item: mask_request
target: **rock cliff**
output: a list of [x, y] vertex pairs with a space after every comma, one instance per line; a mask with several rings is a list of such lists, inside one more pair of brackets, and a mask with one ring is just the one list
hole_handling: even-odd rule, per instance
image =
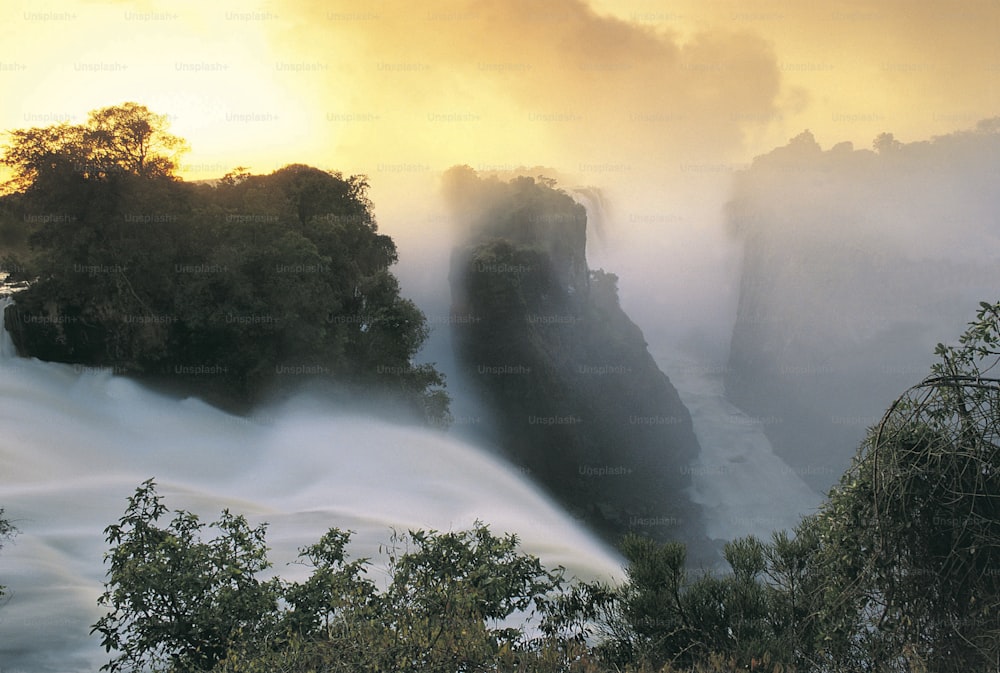
[[979, 301], [994, 301], [1000, 284], [995, 219], [997, 200], [994, 185], [999, 168], [1000, 140], [996, 124], [983, 123], [974, 131], [958, 133], [924, 142], [904, 144], [883, 133], [870, 150], [856, 150], [847, 142], [824, 151], [808, 131], [758, 160], [737, 177], [728, 220], [745, 248], [739, 302], [726, 381], [728, 397], [750, 414], [768, 420], [764, 427], [777, 453], [813, 487], [824, 491], [840, 477], [866, 433], [898, 394], [927, 375], [936, 343], [952, 340], [974, 316]]
[[685, 493], [690, 481], [686, 468], [699, 451], [689, 414], [668, 378], [659, 370], [648, 351], [641, 331], [619, 307], [616, 275], [588, 268], [586, 261], [587, 216], [584, 208], [548, 181], [521, 177], [508, 182], [481, 178], [468, 168], [455, 168], [446, 177], [446, 188], [461, 228], [460, 241], [452, 260], [453, 335], [461, 364], [495, 415], [496, 440], [503, 452], [580, 517], [611, 538], [630, 530], [665, 539], [696, 540], [701, 534], [697, 512]]

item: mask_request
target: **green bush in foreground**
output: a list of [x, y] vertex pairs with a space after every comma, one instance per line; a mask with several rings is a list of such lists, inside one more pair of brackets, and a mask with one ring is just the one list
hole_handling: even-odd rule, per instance
[[243, 517], [223, 511], [211, 540], [201, 538], [207, 527], [191, 512], [168, 512], [151, 479], [138, 487], [119, 522], [107, 528], [109, 571], [101, 603], [109, 610], [93, 627], [107, 650], [117, 653], [101, 670], [239, 673], [274, 671], [416, 671], [436, 673], [478, 671], [594, 672], [607, 670], [670, 671], [672, 666], [721, 667], [725, 670], [792, 659], [794, 624], [774, 617], [793, 615], [782, 592], [757, 580], [762, 572], [773, 572], [794, 553], [787, 540], [775, 550], [750, 538], [727, 545], [726, 555], [735, 572], [727, 577], [704, 576], [686, 583], [683, 547], [629, 536], [622, 545], [629, 561], [628, 580], [620, 587], [564, 580], [562, 569], [548, 570], [536, 557], [520, 552], [515, 535], [494, 536], [484, 524], [459, 532], [414, 531], [393, 535], [384, 550], [386, 581], [378, 584], [369, 575], [369, 560], [348, 558], [350, 533], [332, 528], [315, 544], [300, 550], [300, 560], [312, 573], [301, 583], [258, 577], [269, 568], [264, 526], [251, 527]]
[[213, 526], [218, 534], [208, 542], [200, 538], [206, 527], [192, 513], [179, 511], [163, 526], [168, 512], [151, 479], [138, 487], [120, 521], [107, 528], [109, 570], [106, 589], [99, 602], [109, 610], [93, 627], [106, 649], [117, 653], [102, 671], [164, 670], [173, 672], [294, 670], [415, 671], [481, 670], [506, 660], [512, 667], [535, 660], [536, 669], [556, 657], [562, 667], [577, 650], [571, 637], [557, 637], [552, 606], [565, 587], [561, 570], [549, 571], [535, 557], [519, 552], [516, 536], [496, 537], [481, 523], [470, 530], [446, 533], [419, 531], [393, 536], [386, 550], [388, 582], [382, 589], [367, 575], [367, 559], [348, 560], [346, 548], [351, 534], [332, 528], [317, 544], [301, 549], [300, 558], [313, 572], [303, 583], [257, 578], [268, 566], [263, 526], [250, 527], [244, 518], [227, 512]]

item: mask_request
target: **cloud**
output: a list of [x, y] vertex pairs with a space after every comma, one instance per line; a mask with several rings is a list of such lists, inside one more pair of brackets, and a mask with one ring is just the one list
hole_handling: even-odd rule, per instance
[[419, 4], [394, 1], [373, 4], [362, 11], [346, 0], [327, 2], [301, 0], [288, 6], [300, 20], [273, 33], [276, 49], [298, 52], [305, 60], [333, 61], [338, 74], [336, 87], [312, 94], [350, 122], [352, 114], [364, 114], [375, 123], [338, 129], [339, 146], [360, 151], [391, 146], [394, 150], [446, 157], [444, 164], [513, 157], [528, 163], [568, 162], [587, 171], [645, 169], [666, 164], [676, 168], [680, 161], [735, 154], [741, 149], [745, 132], [774, 118], [782, 78], [776, 57], [766, 42], [746, 32], [707, 29], [682, 41], [677, 35], [612, 17], [598, 15], [580, 0], [554, 0], [543, 4], [522, 0], [499, 3], [433, 0]]

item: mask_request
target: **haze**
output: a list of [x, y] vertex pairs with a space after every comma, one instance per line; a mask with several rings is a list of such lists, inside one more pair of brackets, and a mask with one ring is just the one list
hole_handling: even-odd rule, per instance
[[239, 163], [262, 172], [291, 161], [315, 162], [375, 175], [381, 165], [423, 164], [433, 169], [457, 163], [555, 165], [587, 172], [588, 164], [625, 164], [637, 170], [678, 168], [680, 162], [744, 162], [809, 127], [823, 145], [848, 140], [867, 147], [876, 133], [890, 129], [905, 141], [947, 132], [992, 115], [999, 100], [1000, 51], [995, 39], [1000, 13], [995, 2], [972, 0], [960, 3], [843, 0], [808, 7], [788, 2], [672, 2], [668, 10], [656, 2], [556, 0], [541, 5], [519, 0], [488, 7], [472, 1], [374, 2], [359, 10], [356, 3], [295, 1], [282, 3], [110, 2], [6, 3], [0, 15], [0, 81], [5, 92], [0, 128], [16, 128], [65, 118], [81, 120], [88, 110], [123, 100], [137, 100], [174, 118], [174, 130], [192, 143], [185, 177], [213, 177]]
[[[404, 262], [424, 255], [428, 227], [434, 235], [445, 226], [432, 199], [439, 172], [459, 162], [484, 170], [546, 165], [609, 194], [617, 229], [604, 251], [592, 244], [591, 255], [621, 275], [626, 309], [691, 313], [694, 305], [726, 306], [722, 313], [731, 316], [732, 292], [691, 300], [694, 288], [721, 284], [720, 271], [739, 262], [721, 234], [720, 217], [732, 172], [808, 127], [824, 147], [846, 140], [867, 148], [877, 133], [889, 130], [905, 142], [970, 126], [998, 110], [1000, 5], [986, 0], [957, 3], [842, 0], [812, 7], [789, 2], [678, 2], [554, 0], [541, 5], [523, 0], [487, 5], [470, 1], [390, 2], [294, 2], [11, 2], [0, 11], [0, 129], [11, 129], [84, 119], [88, 110], [132, 99], [170, 116], [173, 131], [191, 143], [180, 174], [187, 179], [215, 178], [239, 164], [261, 173], [295, 161], [368, 176], [383, 230], [398, 238]], [[658, 297], [632, 297], [638, 278], [623, 267], [671, 271]]]

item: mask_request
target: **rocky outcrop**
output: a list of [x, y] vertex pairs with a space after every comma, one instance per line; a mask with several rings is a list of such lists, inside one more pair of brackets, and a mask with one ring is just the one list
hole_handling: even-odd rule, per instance
[[[436, 425], [447, 422], [449, 400], [435, 367], [412, 362], [427, 333], [425, 317], [412, 301], [403, 298], [390, 267], [398, 258], [394, 241], [378, 231], [364, 180], [293, 163], [268, 175], [229, 176], [214, 186], [193, 185], [180, 180], [112, 172], [107, 179], [83, 178], [67, 167], [68, 175], [0, 199], [0, 208], [19, 208], [26, 220], [38, 220], [30, 265], [38, 277], [16, 296], [16, 305], [5, 312], [4, 320], [20, 355], [107, 369], [244, 413], [310, 389], [322, 389], [338, 406], [345, 400], [367, 399], [369, 408], [389, 407], [393, 414]], [[77, 209], [55, 218], [40, 214], [65, 201]]]
[[548, 182], [519, 177], [508, 183], [481, 179], [469, 169], [453, 169], [445, 182], [463, 228], [463, 242], [454, 252], [451, 270], [454, 336], [460, 362], [495, 416], [496, 437], [502, 451], [577, 515], [611, 538], [631, 529], [663, 539], [697, 539], [701, 533], [697, 513], [685, 494], [689, 481], [687, 466], [699, 450], [689, 414], [671, 383], [652, 360], [641, 331], [619, 307], [615, 275], [586, 267], [586, 210]]
[[1000, 165], [1000, 135], [995, 124], [984, 123], [975, 131], [936, 138], [930, 142], [902, 144], [885, 134], [877, 139], [874, 151], [856, 150], [846, 142], [824, 152], [808, 131], [758, 160], [737, 178], [729, 221], [745, 247], [738, 313], [733, 332], [726, 385], [729, 399], [761, 421], [777, 453], [813, 487], [823, 491], [839, 479], [869, 427], [875, 424], [897, 395], [927, 375], [936, 343], [952, 341], [974, 317], [979, 300], [995, 301], [1000, 282], [997, 246], [984, 244], [996, 238], [994, 185]]

